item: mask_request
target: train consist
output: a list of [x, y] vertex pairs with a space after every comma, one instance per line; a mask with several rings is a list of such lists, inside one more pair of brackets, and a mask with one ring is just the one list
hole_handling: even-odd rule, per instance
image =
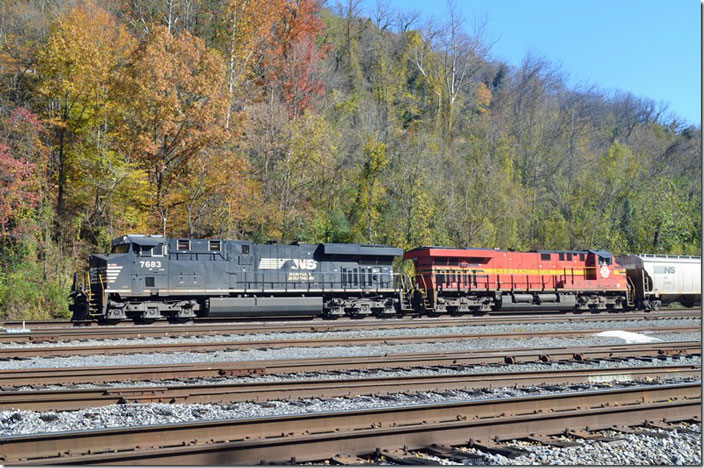
[[[609, 252], [596, 250], [515, 252], [497, 249], [422, 247], [406, 252], [389, 246], [328, 243], [283, 245], [212, 239], [169, 239], [158, 236], [129, 235], [114, 239], [110, 254], [91, 255], [89, 270], [81, 285], [76, 274], [71, 292], [73, 321], [96, 320], [111, 323], [129, 319], [146, 322], [162, 318], [183, 322], [198, 317], [319, 316], [329, 318], [348, 317], [482, 313], [497, 310], [527, 309], [544, 310], [595, 310], [656, 309], [665, 302], [675, 300], [691, 306], [701, 302], [700, 257], [646, 256], [621, 257], [617, 263]], [[413, 275], [394, 272], [393, 261], [403, 255], [404, 259], [413, 263]]]

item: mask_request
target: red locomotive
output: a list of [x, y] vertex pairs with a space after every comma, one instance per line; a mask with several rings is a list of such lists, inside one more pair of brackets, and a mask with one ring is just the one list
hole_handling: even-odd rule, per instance
[[616, 263], [609, 252], [597, 250], [581, 251], [543, 251], [519, 252], [494, 249], [470, 248], [421, 247], [404, 253], [404, 259], [414, 261], [415, 271], [413, 301], [416, 310], [426, 313], [449, 313], [486, 312], [493, 310], [527, 309], [582, 310], [621, 310], [630, 306], [628, 280], [624, 269]]

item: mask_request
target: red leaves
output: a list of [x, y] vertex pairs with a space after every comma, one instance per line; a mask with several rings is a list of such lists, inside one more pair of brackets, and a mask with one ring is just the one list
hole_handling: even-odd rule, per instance
[[35, 207], [39, 201], [39, 197], [33, 187], [35, 176], [36, 166], [21, 157], [17, 158], [12, 155], [10, 147], [0, 143], [0, 238], [10, 234], [18, 237], [24, 231], [18, 221], [29, 210]]
[[322, 49], [315, 43], [316, 39], [324, 29], [324, 24], [316, 15], [319, 6], [312, 0], [290, 0], [281, 21], [275, 29], [276, 44], [268, 58], [270, 68], [269, 79], [272, 86], [278, 86], [282, 97], [286, 103], [289, 110], [289, 116], [294, 119], [301, 115], [311, 104], [311, 98], [316, 95], [322, 95], [325, 90], [323, 82], [316, 78], [320, 63], [327, 55], [326, 50]]

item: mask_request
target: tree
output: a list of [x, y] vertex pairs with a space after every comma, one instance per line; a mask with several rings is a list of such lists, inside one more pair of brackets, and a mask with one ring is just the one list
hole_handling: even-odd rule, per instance
[[27, 212], [36, 206], [39, 200], [36, 190], [36, 166], [22, 158], [13, 157], [8, 146], [0, 144], [0, 238], [10, 235], [20, 235], [23, 227], [20, 222]]
[[118, 116], [119, 149], [135, 161], [149, 174], [152, 208], [159, 215], [161, 231], [166, 234], [169, 211], [183, 202], [173, 190], [179, 180], [193, 176], [189, 162], [202, 151], [220, 144], [224, 137], [223, 124], [228, 108], [224, 82], [225, 75], [224, 64], [220, 54], [204, 45], [203, 41], [186, 32], [176, 36], [170, 34], [165, 26], [155, 26], [134, 51], [120, 76], [121, 100]]
[[317, 77], [322, 60], [326, 57], [327, 52], [316, 45], [316, 40], [324, 28], [324, 24], [316, 15], [318, 7], [314, 0], [291, 0], [284, 12], [282, 20], [276, 25], [274, 46], [269, 52], [267, 59], [267, 65], [269, 69], [269, 83], [272, 88], [277, 90], [281, 98], [287, 105], [290, 119], [295, 120], [311, 105], [313, 96], [324, 94], [325, 89], [324, 84]]
[[227, 9], [227, 39], [226, 43], [228, 63], [227, 78], [229, 105], [224, 125], [229, 129], [237, 89], [245, 78], [249, 77], [253, 68], [253, 64], [264, 51], [266, 47], [272, 47], [274, 25], [284, 13], [286, 7], [284, 2], [280, 0], [230, 0]]
[[51, 171], [57, 184], [56, 206], [57, 218], [60, 224], [64, 218], [66, 191], [69, 182], [68, 175], [75, 163], [74, 145], [81, 132], [90, 127], [96, 128], [101, 132], [106, 130], [112, 90], [110, 83], [115, 72], [132, 48], [132, 41], [125, 27], [118, 24], [108, 12], [90, 1], [74, 7], [52, 25], [48, 41], [37, 53], [37, 69], [40, 79], [37, 91], [44, 99], [44, 115], [54, 131], [53, 157]]
[[359, 226], [367, 243], [372, 243], [375, 238], [374, 226], [379, 220], [381, 199], [385, 191], [384, 187], [378, 182], [389, 163], [387, 151], [387, 145], [378, 140], [378, 133], [368, 137], [363, 149], [365, 159], [359, 174], [358, 193], [356, 207], [358, 214]]

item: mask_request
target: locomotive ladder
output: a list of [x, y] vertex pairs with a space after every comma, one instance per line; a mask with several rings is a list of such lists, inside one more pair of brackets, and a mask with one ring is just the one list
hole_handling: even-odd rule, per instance
[[400, 299], [400, 305], [401, 311], [408, 311], [413, 309], [409, 294], [413, 294], [414, 291], [409, 288], [409, 286], [411, 283], [410, 279], [402, 272], [399, 276], [400, 282], [401, 284], [399, 289]]
[[[423, 282], [424, 289], [424, 293], [422, 294], [423, 298], [424, 306], [426, 310], [427, 311], [431, 311], [435, 309], [434, 304], [431, 303], [428, 296], [428, 288], [427, 284], [425, 280], [425, 275], [421, 275], [421, 278]], [[431, 274], [434, 278], [434, 273], [431, 272]], [[434, 293], [434, 297], [435, 299], [435, 295]]]
[[627, 294], [627, 305], [632, 308], [635, 304], [634, 303], [633, 297], [634, 298], [636, 294], [636, 288], [633, 282], [630, 277], [626, 276], [628, 289]]
[[87, 281], [85, 281], [85, 285], [86, 283], [88, 287], [88, 307], [89, 315], [93, 313], [95, 308], [94, 305], [94, 295], [95, 297], [94, 291], [92, 287], [92, 279], [89, 272], [87, 277]]

